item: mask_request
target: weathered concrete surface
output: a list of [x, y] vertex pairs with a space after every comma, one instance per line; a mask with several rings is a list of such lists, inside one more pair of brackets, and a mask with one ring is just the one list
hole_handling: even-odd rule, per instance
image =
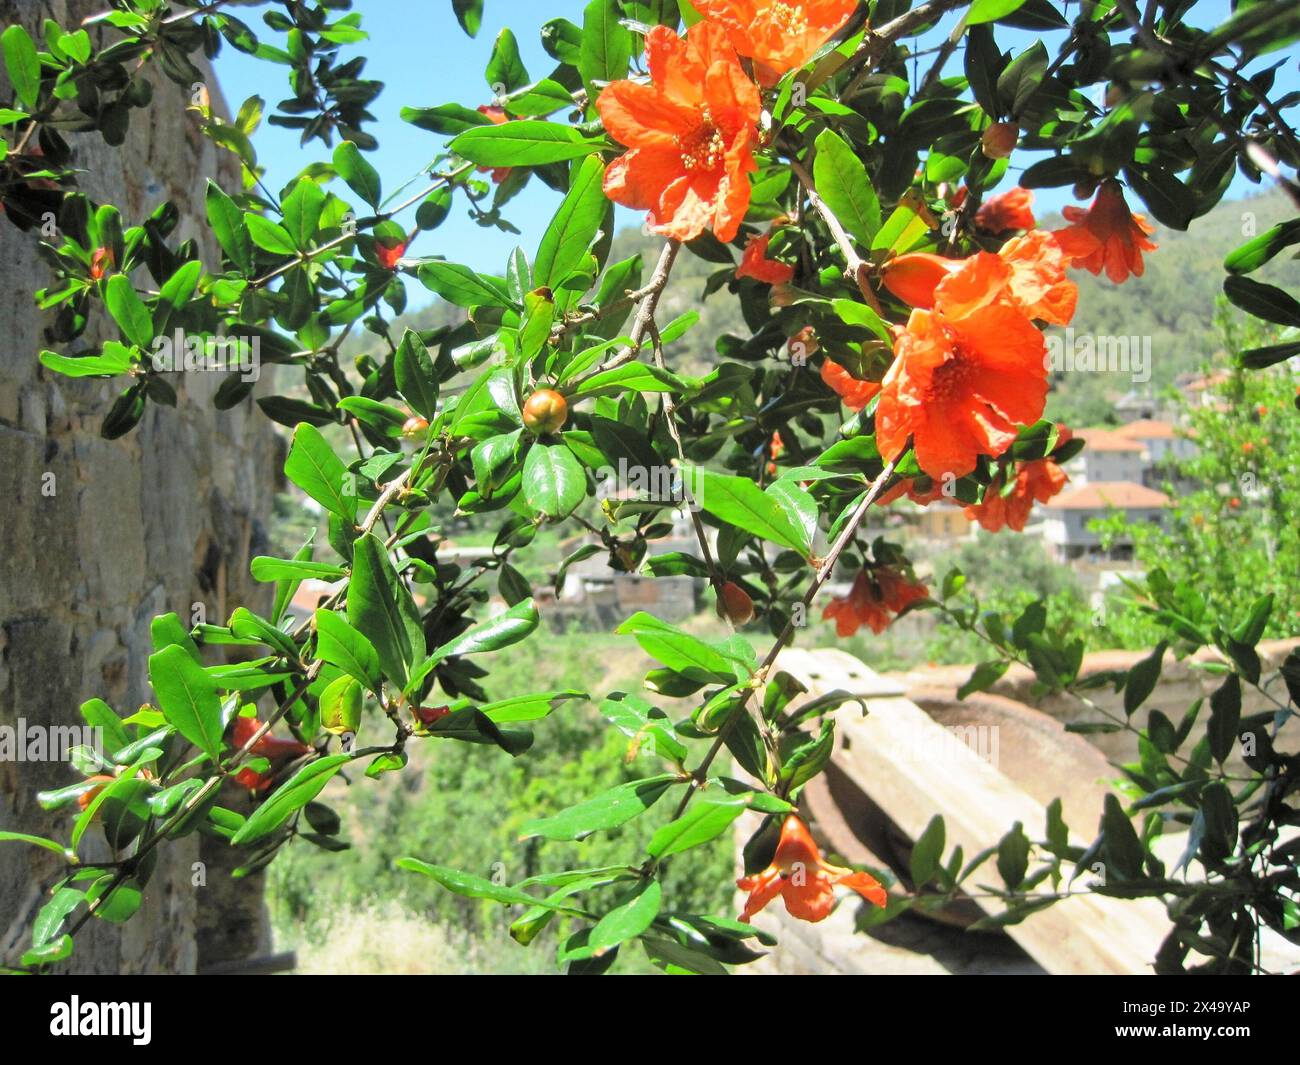
[[[0, 224], [0, 475], [0, 724], [79, 723], [78, 704], [97, 695], [126, 713], [149, 698], [146, 669], [150, 619], [172, 609], [188, 620], [198, 602], [214, 620], [243, 602], [257, 607], [266, 591], [248, 578], [248, 559], [266, 548], [264, 524], [282, 463], [282, 446], [266, 418], [248, 405], [221, 414], [210, 405], [221, 374], [194, 373], [177, 382], [177, 409], [151, 406], [140, 427], [114, 443], [100, 439], [98, 428], [116, 393], [112, 383], [74, 381], [43, 370], [37, 362], [44, 324], [31, 295], [48, 280], [47, 268], [35, 255], [35, 237]], [[177, 204], [183, 218], [173, 239], [198, 238], [211, 264], [216, 251], [201, 225], [206, 177], [235, 189], [238, 172], [199, 133], [185, 109], [188, 94], [171, 82], [155, 80], [155, 98], [148, 112], [135, 111], [127, 143], [113, 150], [95, 134], [71, 138], [84, 189], [94, 201], [116, 203], [130, 225], [167, 199]], [[140, 915], [122, 928], [94, 922], [79, 936], [73, 969], [98, 972], [190, 972], [203, 963], [265, 946], [249, 937], [208, 936], [202, 955], [196, 936], [200, 910], [219, 929], [230, 900], [230, 880], [209, 866], [206, 887], [191, 886], [200, 843], [194, 838], [163, 848]], [[6, 843], [0, 847], [0, 961], [20, 950], [43, 890], [60, 870], [55, 854]], [[36, 790], [73, 782], [76, 773], [66, 764], [0, 762], [0, 828], [66, 837], [71, 821], [66, 812], [46, 813], [35, 802]], [[47, 16], [68, 26], [105, 5], [89, 0], [0, 0], [0, 26], [21, 21], [40, 39], [39, 27]], [[235, 907], [260, 910], [260, 895]], [[257, 892], [256, 884], [240, 882], [239, 892]], [[88, 336], [108, 335], [101, 322]]]

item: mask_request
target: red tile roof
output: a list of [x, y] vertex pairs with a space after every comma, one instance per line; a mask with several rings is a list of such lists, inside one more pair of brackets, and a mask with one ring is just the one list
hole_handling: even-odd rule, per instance
[[1142, 452], [1142, 446], [1133, 439], [1116, 430], [1102, 427], [1096, 427], [1077, 430], [1074, 435], [1084, 440], [1086, 445], [1086, 450], [1095, 451], [1128, 452]]
[[1170, 499], [1163, 493], [1133, 482], [1122, 481], [1118, 482], [1096, 482], [1063, 492], [1045, 505], [1048, 509], [1055, 508], [1071, 510], [1093, 510], [1151, 508], [1161, 508], [1169, 505]]
[[1141, 419], [1121, 427], [1116, 431], [1121, 435], [1136, 440], [1161, 439], [1173, 439], [1176, 435], [1174, 426], [1168, 422], [1152, 419]]

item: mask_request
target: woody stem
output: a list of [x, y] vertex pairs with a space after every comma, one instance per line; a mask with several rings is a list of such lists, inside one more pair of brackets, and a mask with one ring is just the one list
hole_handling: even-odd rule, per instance
[[[756, 683], [740, 706], [735, 709], [721, 727], [712, 745], [693, 774], [694, 782], [683, 797], [674, 813], [672, 820], [680, 818], [696, 793], [706, 781], [709, 768], [721, 751], [735, 722], [748, 712], [748, 704], [758, 684], [763, 682], [780, 653], [792, 639], [796, 623], [797, 611], [793, 613], [754, 675]], [[883, 491], [894, 473], [897, 459], [889, 461], [871, 484], [824, 558], [801, 601], [802, 612], [805, 616], [815, 597], [834, 571], [840, 557], [853, 540], [869, 509]]]
[[569, 391], [576, 390], [584, 382], [597, 374], [605, 372], [636, 359], [652, 326], [657, 308], [681, 245], [677, 240], [668, 240], [664, 246], [649, 283], [637, 293], [641, 298], [627, 345], [613, 358], [595, 367], [589, 372], [565, 384], [565, 389]]
[[884, 314], [869, 281], [870, 264], [859, 255], [850, 236], [834, 213], [817, 192], [813, 179], [804, 166], [795, 159], [790, 159], [789, 166], [805, 189], [809, 202], [822, 218], [845, 258], [845, 276], [854, 281], [866, 302], [879, 316]]

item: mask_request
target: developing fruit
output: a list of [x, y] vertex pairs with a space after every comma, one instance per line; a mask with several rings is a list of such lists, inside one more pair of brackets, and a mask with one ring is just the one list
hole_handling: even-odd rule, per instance
[[998, 122], [993, 124], [985, 130], [981, 139], [981, 145], [983, 153], [988, 159], [1000, 159], [1010, 156], [1017, 143], [1019, 134], [1019, 126], [1013, 122]]
[[735, 582], [726, 581], [719, 592], [716, 609], [719, 617], [729, 620], [733, 625], [742, 626], [754, 618], [754, 607], [751, 597]]
[[561, 394], [551, 389], [542, 389], [533, 393], [524, 404], [522, 415], [524, 425], [535, 435], [543, 435], [557, 431], [566, 423], [568, 410], [567, 402]]

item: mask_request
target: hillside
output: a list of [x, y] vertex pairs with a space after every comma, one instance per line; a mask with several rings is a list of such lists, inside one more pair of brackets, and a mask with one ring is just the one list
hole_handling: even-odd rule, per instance
[[[1131, 390], [1157, 395], [1183, 373], [1195, 371], [1220, 347], [1213, 321], [1221, 291], [1223, 257], [1243, 241], [1295, 213], [1283, 195], [1273, 192], [1245, 199], [1225, 201], [1183, 233], [1158, 227], [1153, 237], [1160, 249], [1146, 256], [1146, 273], [1120, 287], [1081, 271], [1072, 272], [1080, 288], [1079, 308], [1073, 327], [1075, 340], [1086, 336], [1139, 338], [1138, 344], [1150, 347], [1149, 381], [1135, 381], [1130, 373], [1077, 370], [1054, 374], [1048, 415], [1076, 425], [1114, 421], [1113, 402]], [[702, 373], [716, 360], [715, 340], [726, 333], [747, 334], [736, 303], [717, 294], [702, 299], [706, 278], [719, 267], [690, 256], [680, 257], [660, 307], [662, 322], [693, 308], [700, 312], [702, 321], [672, 346], [674, 368], [689, 373]], [[617, 233], [610, 262], [641, 253], [648, 276], [662, 239], [630, 227]], [[1293, 291], [1300, 290], [1300, 261], [1282, 255], [1254, 276]], [[400, 324], [426, 329], [454, 320], [462, 312], [436, 301], [399, 319]], [[1039, 219], [1047, 229], [1063, 224], [1058, 216]]]

